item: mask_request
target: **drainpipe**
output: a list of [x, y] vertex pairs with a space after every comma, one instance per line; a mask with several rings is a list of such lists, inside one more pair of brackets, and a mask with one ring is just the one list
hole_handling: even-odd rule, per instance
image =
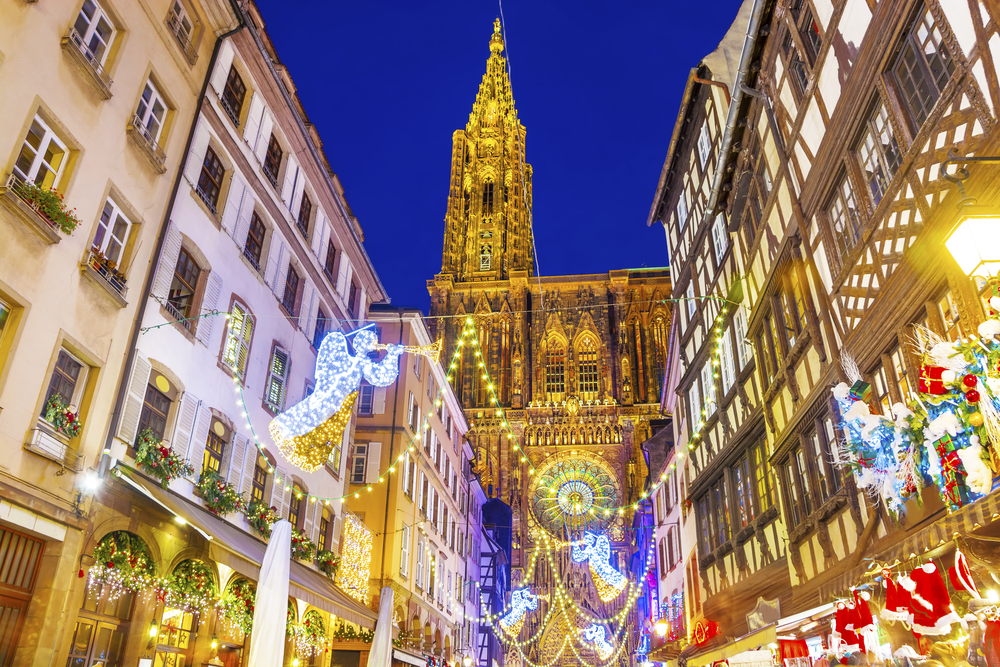
[[[382, 552], [381, 561], [380, 592], [385, 585], [385, 564], [389, 509], [389, 501], [392, 485], [387, 483], [382, 535]], [[393, 461], [396, 426], [396, 420], [400, 388], [397, 384], [397, 389], [394, 393], [394, 401], [392, 417], [392, 423], [390, 435], [389, 462]], [[397, 313], [400, 327], [398, 344], [402, 346], [403, 340], [403, 329], [402, 308]]]
[[692, 80], [698, 83], [718, 87], [723, 90], [727, 104], [731, 104], [731, 95], [728, 87], [724, 82], [714, 81], [709, 79], [705, 79], [697, 76], [693, 76]]
[[183, 177], [195, 129], [222, 43], [226, 39], [240, 31], [246, 26], [244, 15], [236, 0], [231, 0], [230, 3], [237, 18], [237, 26], [217, 37], [196, 107], [173, 186], [150, 263], [152, 269], [148, 273], [133, 326], [126, 358], [120, 378], [114, 406], [97, 474], [103, 478], [110, 467], [110, 452], [123, 406], [127, 387], [130, 381], [137, 349], [137, 343], [156, 272], [172, 211]]

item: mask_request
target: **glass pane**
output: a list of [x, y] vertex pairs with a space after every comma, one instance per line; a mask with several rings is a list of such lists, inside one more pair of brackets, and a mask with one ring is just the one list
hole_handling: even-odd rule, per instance
[[[89, 652], [94, 626], [92, 621], [81, 619], [76, 625], [70, 648], [70, 665], [84, 664], [83, 660]], [[77, 660], [73, 659], [76, 656]]]

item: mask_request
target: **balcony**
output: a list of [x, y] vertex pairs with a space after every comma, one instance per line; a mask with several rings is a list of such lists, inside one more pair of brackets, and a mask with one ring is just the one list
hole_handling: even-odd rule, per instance
[[235, 107], [234, 103], [229, 100], [228, 95], [224, 94], [219, 99], [222, 107], [226, 112], [236, 127], [240, 128], [240, 115], [241, 109]]
[[217, 205], [212, 201], [210, 196], [199, 186], [196, 186], [196, 191], [199, 197], [213, 215], [217, 215]]
[[128, 133], [137, 147], [149, 161], [154, 170], [158, 174], [162, 174], [166, 172], [165, 162], [166, 156], [162, 148], [160, 147], [155, 138], [150, 135], [147, 128], [143, 124], [141, 118], [134, 114], [128, 127]]
[[24, 196], [22, 189], [25, 181], [15, 173], [11, 173], [4, 181], [3, 186], [0, 190], [0, 201], [47, 244], [55, 244], [59, 242], [61, 237], [53, 224], [45, 215], [41, 213], [37, 205]]
[[117, 269], [117, 265], [103, 257], [100, 251], [92, 249], [88, 255], [86, 262], [81, 265], [81, 272], [100, 289], [103, 294], [115, 305], [120, 308], [124, 308], [127, 304], [127, 287], [125, 277]]
[[262, 166], [262, 172], [273, 187], [277, 187], [277, 173], [272, 172], [267, 163], [266, 160]]
[[55, 433], [47, 423], [39, 420], [38, 427], [30, 430], [28, 438], [24, 445], [25, 449], [59, 464], [63, 467], [77, 473], [83, 471], [85, 457], [68, 446], [68, 438]]
[[113, 82], [103, 65], [87, 46], [75, 28], [71, 28], [67, 36], [62, 39], [62, 46], [78, 64], [91, 81], [100, 95], [105, 99], [110, 99], [112, 95], [111, 87]]
[[176, 15], [172, 13], [165, 20], [167, 27], [175, 37], [183, 53], [191, 65], [195, 64], [198, 58], [197, 53], [190, 39], [190, 32], [186, 33]]

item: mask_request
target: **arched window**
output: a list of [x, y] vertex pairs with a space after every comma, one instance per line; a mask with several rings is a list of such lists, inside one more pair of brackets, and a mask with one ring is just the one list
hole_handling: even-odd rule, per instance
[[169, 595], [164, 605], [158, 605], [154, 617], [159, 620], [154, 661], [154, 665], [183, 665], [192, 663], [195, 640], [199, 620], [198, 615], [200, 611], [210, 609], [217, 595], [217, 590], [212, 572], [205, 564], [199, 561], [187, 559], [177, 565], [170, 577], [170, 590], [184, 593], [184, 597]]
[[667, 347], [667, 324], [666, 317], [661, 313], [657, 313], [654, 317], [652, 325], [652, 341], [653, 345], [651, 361], [654, 365], [657, 382], [657, 386], [661, 392], [666, 373]]
[[565, 392], [565, 349], [560, 342], [553, 340], [548, 343], [546, 355], [546, 369], [545, 382], [547, 398], [552, 401], [559, 401], [563, 400]]
[[[249, 494], [251, 503], [265, 503], [264, 499], [266, 494], [269, 474], [269, 470], [273, 464], [262, 454], [258, 454], [255, 463], [253, 475]], [[256, 451], [251, 448], [250, 453]]]
[[491, 178], [487, 178], [484, 182], [483, 186], [482, 207], [482, 218], [485, 220], [493, 215], [494, 205], [494, 183]]
[[252, 631], [254, 604], [256, 597], [256, 585], [243, 577], [230, 582], [217, 605], [218, 613], [217, 633], [219, 642], [218, 656], [224, 665], [237, 665], [241, 664], [244, 645]]
[[589, 336], [583, 340], [577, 352], [578, 385], [580, 397], [584, 400], [592, 401], [597, 400], [600, 389], [600, 378], [598, 352], [593, 338]]

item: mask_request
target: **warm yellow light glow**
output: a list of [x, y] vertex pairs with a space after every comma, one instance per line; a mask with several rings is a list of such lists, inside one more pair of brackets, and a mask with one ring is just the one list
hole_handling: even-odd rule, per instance
[[971, 276], [993, 277], [1000, 272], [1000, 216], [984, 216], [980, 217], [966, 217], [959, 222], [945, 240], [945, 246], [965, 274]]
[[993, 604], [997, 604], [1000, 603], [1000, 593], [995, 589], [989, 589], [986, 596], [988, 601]]
[[668, 626], [666, 622], [661, 620], [655, 624], [655, 628], [657, 635], [661, 637], [665, 636], [668, 629]]

